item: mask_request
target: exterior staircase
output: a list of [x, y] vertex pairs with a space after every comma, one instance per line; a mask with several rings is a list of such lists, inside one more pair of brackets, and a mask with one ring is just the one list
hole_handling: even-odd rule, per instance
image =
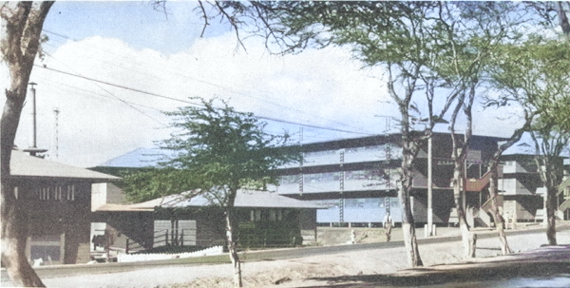
[[[478, 224], [479, 225], [485, 227], [494, 227], [494, 223], [493, 219], [491, 215], [493, 214], [492, 210], [492, 206], [491, 199], [488, 199], [487, 201], [482, 204], [480, 208], [475, 215], [475, 220]], [[503, 202], [503, 196], [499, 195], [497, 197], [497, 205], [502, 208]]]
[[[481, 178], [477, 179], [473, 178], [469, 179], [467, 179], [466, 184], [466, 191], [473, 192], [478, 192], [482, 190], [489, 185], [491, 177], [491, 171], [487, 171]], [[502, 169], [499, 168], [498, 178], [502, 177]]]
[[[475, 208], [473, 212], [474, 222], [475, 226], [486, 227], [493, 227], [494, 223], [492, 217], [492, 210], [491, 199], [489, 199], [483, 203], [479, 209]], [[467, 180], [465, 186], [465, 190], [471, 192], [480, 192], [488, 186], [490, 182], [492, 173], [488, 170], [482, 177], [478, 179], [472, 178]], [[503, 196], [497, 196], [498, 207], [502, 207], [503, 203]], [[502, 177], [502, 170], [499, 166], [498, 173], [498, 177]]]
[[570, 218], [570, 197], [568, 198], [566, 198], [564, 202], [562, 202], [558, 209], [557, 213], [559, 218], [560, 219], [569, 220]]
[[570, 198], [568, 198], [563, 202], [561, 203], [558, 210], [563, 212], [568, 209], [570, 209]]

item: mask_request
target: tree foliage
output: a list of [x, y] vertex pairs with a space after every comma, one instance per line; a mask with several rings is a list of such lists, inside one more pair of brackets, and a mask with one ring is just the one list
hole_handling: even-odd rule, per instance
[[211, 205], [221, 206], [225, 214], [227, 243], [234, 269], [234, 285], [241, 288], [241, 265], [236, 249], [236, 231], [237, 227], [233, 214], [235, 199], [239, 189], [267, 190], [269, 184], [277, 184], [276, 168], [297, 159], [298, 153], [294, 153], [293, 149], [285, 147], [288, 139], [287, 135], [277, 136], [266, 133], [264, 129], [267, 124], [261, 121], [251, 113], [237, 112], [225, 102], [221, 100], [221, 107], [216, 107], [216, 100], [207, 101], [202, 99], [202, 107], [188, 106], [166, 114], [174, 118], [172, 125], [176, 130], [169, 139], [162, 142], [162, 148], [176, 152], [169, 161], [162, 163], [163, 167], [128, 176], [125, 185], [134, 199], [145, 199], [157, 195], [163, 196], [190, 190], [196, 191], [192, 195], [201, 194], [211, 201]]
[[524, 3], [527, 7], [535, 11], [537, 16], [542, 19], [540, 24], [544, 26], [554, 27], [559, 26], [561, 29], [563, 34], [570, 37], [570, 24], [569, 20], [570, 14], [570, 1], [528, 1]]
[[[563, 175], [560, 157], [569, 144], [570, 134], [568, 102], [570, 104], [570, 48], [567, 38], [548, 39], [541, 36], [533, 36], [521, 45], [504, 45], [501, 49], [501, 53], [495, 56], [496, 62], [491, 74], [492, 80], [496, 88], [504, 93], [488, 102], [490, 105], [503, 106], [514, 104], [521, 106], [525, 117], [525, 130], [531, 134], [535, 148], [537, 166], [543, 183], [547, 190], [546, 196], [547, 236], [550, 245], [556, 245], [556, 230], [555, 226], [556, 194]], [[521, 133], [517, 133], [519, 140]]]
[[497, 90], [506, 92], [487, 99], [487, 105], [500, 107], [517, 103], [526, 111], [534, 112], [540, 116], [541, 123], [551, 125], [558, 125], [561, 131], [570, 131], [570, 121], [568, 117], [570, 113], [567, 108], [570, 101], [570, 48], [566, 39], [547, 39], [541, 36], [533, 36], [521, 45], [504, 45], [493, 55], [494, 65], [490, 74], [492, 83]]
[[178, 193], [196, 188], [193, 178], [187, 176], [186, 171], [167, 167], [161, 168], [157, 167], [147, 168], [121, 176], [124, 178], [117, 184], [125, 194], [130, 202], [137, 203], [146, 201]]
[[222, 188], [235, 191], [243, 188], [261, 190], [266, 190], [268, 184], [276, 184], [276, 168], [295, 159], [295, 154], [287, 153], [284, 146], [288, 139], [288, 135], [276, 136], [263, 132], [266, 124], [250, 113], [237, 112], [222, 101], [222, 108], [214, 107], [214, 100], [207, 101], [202, 100], [203, 107], [196, 107], [192, 106], [181, 108], [177, 111], [165, 113], [176, 118], [172, 126], [179, 131], [170, 138], [162, 143], [164, 149], [176, 151], [176, 155], [162, 165], [185, 171], [187, 176], [192, 179], [189, 187], [206, 191]]
[[[451, 132], [452, 144], [452, 158], [454, 162], [454, 172], [452, 182], [456, 209], [465, 249], [465, 257], [471, 257], [475, 255], [475, 242], [473, 234], [469, 232], [464, 204], [466, 196], [465, 185], [461, 184], [466, 178], [465, 172], [467, 154], [471, 137], [473, 133], [473, 109], [480, 86], [484, 85], [486, 72], [492, 60], [490, 56], [498, 46], [506, 42], [516, 42], [520, 37], [516, 30], [517, 26], [525, 21], [513, 16], [519, 12], [517, 7], [507, 3], [484, 2], [486, 3], [466, 3], [462, 5], [440, 4], [443, 8], [439, 14], [441, 29], [440, 34], [434, 35], [434, 40], [446, 48], [440, 48], [443, 53], [435, 60], [432, 70], [437, 71], [435, 77], [447, 87], [456, 91], [455, 105], [451, 115], [449, 128]], [[466, 121], [462, 137], [456, 133], [458, 121], [463, 115]]]
[[556, 212], [558, 208], [557, 197], [558, 190], [563, 178], [563, 164], [561, 156], [570, 143], [570, 132], [563, 132], [557, 129], [556, 126], [546, 125], [539, 123], [532, 128], [531, 134], [534, 143], [536, 154], [535, 159], [543, 185], [546, 187], [545, 203], [546, 219], [547, 224], [546, 233], [549, 245], [557, 245], [556, 232]]
[[[457, 100], [457, 108], [470, 107], [474, 97], [474, 92], [491, 47], [509, 37], [518, 37], [515, 27], [520, 19], [520, 6], [509, 3], [491, 2], [466, 2], [346, 1], [323, 2], [313, 1], [293, 2], [232, 2], [223, 4], [225, 18], [238, 28], [254, 22], [254, 27], [266, 28], [253, 31], [265, 37], [268, 48], [277, 48], [281, 53], [299, 52], [308, 47], [322, 48], [331, 45], [351, 47], [356, 58], [360, 59], [364, 65], [384, 67], [386, 72], [384, 76], [390, 97], [397, 104], [400, 115], [400, 129], [402, 136], [402, 161], [399, 194], [403, 215], [404, 236], [408, 258], [411, 266], [422, 266], [416, 241], [413, 216], [410, 202], [414, 162], [423, 143], [430, 135], [435, 124], [441, 121], [452, 103]], [[417, 133], [413, 128], [422, 119], [428, 119], [426, 133]], [[434, 111], [434, 101], [444, 104], [438, 111]], [[457, 97], [468, 95], [469, 102]], [[425, 103], [427, 108], [421, 107], [419, 103]]]
[[[399, 107], [402, 118], [403, 149], [401, 191], [406, 223], [411, 226], [414, 238], [413, 221], [408, 203], [411, 168], [421, 142], [427, 136], [412, 132], [413, 121], [422, 118], [412, 114], [420, 110], [412, 97], [420, 92], [427, 97], [431, 131], [437, 119], [441, 119], [447, 108], [442, 109], [439, 114], [434, 113], [432, 105], [436, 88], [454, 88], [453, 82], [471, 74], [470, 61], [452, 61], [458, 51], [469, 52], [476, 46], [478, 37], [467, 37], [471, 42], [453, 46], [448, 41], [475, 27], [485, 28], [477, 22], [466, 21], [474, 14], [511, 3], [479, 2], [375, 2], [319, 2], [299, 1], [259, 2], [199, 1], [205, 24], [220, 17], [228, 21], [238, 32], [245, 30], [265, 37], [268, 48], [283, 52], [299, 52], [308, 46], [348, 45], [354, 49], [354, 55], [368, 65], [384, 65], [387, 70], [390, 94]], [[21, 227], [27, 227], [21, 220], [9, 180], [10, 153], [26, 94], [26, 87], [38, 49], [41, 29], [52, 2], [7, 2], [2, 5], [2, 58], [10, 67], [10, 86], [6, 91], [6, 103], [1, 122], [2, 175], [2, 261], [6, 266], [11, 279], [24, 286], [43, 285], [24, 259], [25, 233]], [[173, 191], [183, 187], [215, 187], [219, 188], [250, 187], [262, 187], [271, 181], [271, 175], [264, 175], [248, 160], [248, 150], [238, 146], [227, 147], [234, 157], [223, 159], [204, 142], [201, 147], [217, 160], [228, 160], [229, 165], [207, 163], [209, 170], [200, 170], [190, 162], [200, 144], [190, 133], [178, 135], [167, 146], [188, 150], [169, 164], [171, 168], [185, 169], [205, 176], [187, 179], [178, 186], [156, 186], [148, 191]], [[556, 123], [560, 132], [568, 131], [568, 98], [552, 92], [562, 90], [563, 86], [549, 86], [546, 80], [535, 81], [549, 92], [530, 104], [536, 109], [530, 115], [540, 110], [543, 123]], [[568, 2], [557, 2], [555, 6], [536, 2], [524, 4], [533, 6], [548, 24], [556, 18], [564, 34], [569, 35]], [[522, 86], [497, 77], [493, 79], [510, 96], [519, 99], [534, 95], [522, 91], [521, 87], [530, 83], [532, 78], [510, 78], [520, 80]], [[558, 59], [550, 58], [551, 62], [542, 62], [539, 70], [552, 64], [556, 71], [567, 62], [567, 54], [560, 54]], [[504, 54], [497, 53], [494, 58], [500, 64], [495, 67], [500, 70], [509, 66], [502, 59], [512, 60], [509, 55], [512, 51], [505, 46]], [[530, 70], [518, 69], [534, 58], [522, 58], [522, 65], [514, 65], [503, 75], [537, 71], [533, 65]], [[506, 10], [501, 14], [488, 13], [495, 18], [497, 31], [501, 31], [501, 19], [518, 14]], [[459, 92], [447, 93], [446, 108]], [[161, 180], [170, 180], [167, 176], [173, 176], [166, 169], [152, 175], [164, 173]], [[493, 103], [503, 106], [509, 103], [508, 98], [500, 98]], [[217, 181], [223, 174], [235, 176], [224, 183]], [[246, 169], [250, 177], [240, 178], [239, 167]], [[541, 51], [540, 55], [561, 52], [557, 49]], [[422, 264], [419, 255], [413, 261], [413, 265]], [[463, 19], [464, 26], [450, 19]], [[186, 117], [183, 110], [173, 116]], [[245, 165], [241, 166], [234, 163], [246, 159]], [[205, 163], [206, 158], [198, 158], [196, 163]], [[162, 5], [164, 1], [154, 1], [156, 5]], [[411, 245], [413, 241], [408, 238], [406, 245]]]
[[[140, 202], [185, 191], [198, 189], [211, 193], [221, 188], [233, 190], [244, 189], [266, 190], [268, 184], [276, 184], [275, 168], [287, 162], [297, 160], [293, 148], [284, 146], [288, 139], [288, 135], [276, 136], [264, 132], [266, 122], [260, 122], [253, 114], [238, 112], [221, 100], [223, 108], [216, 108], [214, 100], [208, 101], [202, 100], [203, 107], [192, 106], [180, 108], [176, 111], [165, 113], [174, 119], [172, 125], [177, 131], [170, 139], [160, 142], [161, 148], [174, 151], [169, 160], [160, 163], [159, 167], [146, 169], [138, 173], [132, 173], [124, 176], [121, 186], [133, 202]], [[216, 205], [226, 205], [223, 197], [214, 201]]]

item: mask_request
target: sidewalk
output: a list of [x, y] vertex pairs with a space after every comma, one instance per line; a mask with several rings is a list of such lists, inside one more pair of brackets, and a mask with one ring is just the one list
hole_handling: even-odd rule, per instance
[[526, 252], [490, 258], [477, 258], [467, 262], [402, 270], [392, 274], [359, 275], [351, 276], [328, 277], [312, 278], [316, 281], [325, 281], [329, 285], [342, 285], [342, 287], [350, 287], [377, 286], [415, 287], [419, 286], [427, 288], [434, 287], [476, 287], [480, 288], [485, 287], [558, 287], [562, 288], [570, 287], [570, 245], [564, 246], [548, 246], [535, 249]]
[[[351, 232], [355, 230], [356, 236], [356, 243], [378, 243], [385, 242], [386, 239], [383, 228], [351, 228], [345, 227], [341, 228], [335, 227], [318, 227], [317, 232], [318, 236], [317, 241], [318, 245], [324, 246], [337, 245], [341, 245], [345, 244], [351, 240]], [[458, 227], [436, 227], [437, 236], [425, 237], [425, 232], [423, 227], [421, 228], [416, 228], [416, 236], [418, 240], [429, 238], [461, 236], [461, 233]], [[516, 231], [540, 230], [546, 228], [540, 223], [527, 222], [529, 223], [518, 223], [517, 229], [506, 229], [506, 234], [516, 233]], [[470, 229], [472, 232], [477, 233], [479, 237], [485, 237], [489, 233], [493, 235], [496, 234], [496, 228], [478, 227]], [[403, 233], [400, 227], [392, 228], [391, 239], [392, 242], [403, 241]], [[566, 221], [561, 221], [557, 223], [557, 229], [568, 226], [570, 229], [570, 222]]]

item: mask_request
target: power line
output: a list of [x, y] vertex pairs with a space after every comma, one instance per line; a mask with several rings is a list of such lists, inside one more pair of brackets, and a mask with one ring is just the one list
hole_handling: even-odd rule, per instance
[[54, 32], [53, 32], [45, 29], [41, 30], [47, 33], [52, 34], [59, 37], [77, 42], [77, 40], [75, 39], [73, 39], [69, 37], [62, 34], [61, 34]]
[[[75, 77], [94, 82], [107, 85], [114, 87], [155, 97], [166, 99], [183, 103], [195, 106], [203, 107], [202, 104], [186, 100], [184, 100], [147, 91], [122, 85], [77, 74], [69, 72], [64, 71], [57, 69], [35, 64], [35, 66], [41, 68], [54, 72], [70, 76]], [[340, 132], [355, 134], [368, 135], [375, 135], [372, 133], [359, 132], [336, 128], [326, 127], [317, 125], [309, 124], [286, 120], [265, 116], [257, 116], [258, 118], [286, 124], [298, 125], [312, 128]], [[130, 106], [138, 111], [138, 109], [134, 108], [124, 100], [117, 97], [111, 93], [115, 97], [124, 103]], [[110, 92], [104, 89], [108, 94]]]
[[[255, 95], [230, 88], [226, 86], [201, 79], [177, 72], [175, 73], [176, 75], [201, 83], [230, 91], [233, 93], [247, 97], [253, 98], [260, 101], [290, 110], [303, 113], [303, 111], [264, 99]], [[127, 87], [118, 84], [114, 84], [103, 81], [82, 77], [85, 79], [133, 91], [138, 92], [152, 96], [164, 98], [196, 106], [202, 106], [192, 102], [174, 98], [150, 92], [140, 90], [135, 88]], [[309, 127], [328, 130], [335, 131], [365, 135], [373, 135], [373, 133], [358, 132], [341, 129], [331, 128], [313, 125], [303, 124], [297, 122], [285, 121], [287, 120], [280, 121], [273, 118], [259, 116], [259, 118], [280, 122], [291, 124], [302, 125]], [[345, 126], [360, 129], [351, 125], [322, 117], [317, 115], [312, 116], [332, 123], [336, 123]], [[74, 42], [80, 43], [79, 41], [62, 34], [47, 30], [43, 30], [46, 32], [62, 38], [70, 40]], [[112, 53], [128, 61], [137, 65], [140, 65], [140, 63], [124, 56], [107, 50], [97, 49], [106, 53]], [[61, 71], [55, 71], [70, 75], [69, 73]], [[153, 75], [147, 75], [155, 78], [157, 78]], [[46, 67], [42, 68], [51, 69]]]
[[[107, 95], [101, 94], [90, 90], [84, 89], [70, 85], [40, 76], [39, 79], [43, 79], [43, 81], [51, 82], [52, 83], [63, 87], [63, 89], [70, 89], [70, 91], [79, 91], [79, 93], [88, 94], [90, 95], [83, 95], [86, 97], [95, 96], [104, 98], [109, 99], [118, 100], [114, 97]], [[152, 106], [146, 105], [125, 100], [125, 102], [130, 103], [128, 104], [139, 106], [144, 108], [162, 112], [162, 110]]]
[[200, 104], [189, 101], [176, 98], [162, 95], [130, 87], [101, 80], [96, 79], [89, 77], [52, 68], [44, 66], [36, 65], [35, 66], [48, 70], [66, 75], [84, 79], [90, 81], [107, 85], [114, 87], [123, 89], [152, 96], [180, 102], [197, 106], [201, 106]]
[[[95, 81], [95, 85], [105, 92], [124, 104], [128, 106], [147, 117], [161, 125], [165, 125], [165, 124], [141, 110], [135, 107], [126, 101], [122, 99], [106, 89], [101, 86]], [[61, 71], [62, 73], [66, 73], [70, 75], [73, 75], [77, 77], [83, 77], [83, 76], [79, 74], [75, 74]], [[34, 66], [39, 67], [41, 67], [45, 69], [51, 69], [44, 65], [43, 66], [35, 64], [34, 65]], [[59, 62], [58, 59], [57, 59], [46, 52], [43, 52], [47, 55], [55, 60]], [[72, 68], [68, 67], [69, 69], [73, 70]], [[63, 64], [63, 65], [67, 66], [68, 65]]]
[[[76, 87], [67, 84], [46, 79], [46, 81], [72, 89], [86, 93], [92, 94], [92, 95], [109, 99], [117, 99], [113, 97], [94, 92], [89, 90], [83, 89]], [[258, 116], [258, 118], [282, 123], [283, 122], [299, 126], [300, 125], [313, 128], [320, 129], [326, 129], [319, 126], [313, 126], [309, 124], [299, 124], [296, 122], [290, 122], [286, 120], [274, 120], [273, 118], [269, 117]], [[123, 101], [132, 105], [140, 106], [145, 108], [162, 112], [163, 110], [150, 106], [132, 102], [126, 101]], [[316, 139], [329, 139], [329, 137], [305, 136], [306, 137]], [[367, 135], [375, 135], [373, 134], [364, 134]], [[352, 133], [358, 133], [356, 132], [349, 132]], [[189, 102], [188, 100], [183, 102]], [[332, 128], [326, 128], [329, 129], [334, 129]], [[344, 132], [343, 130], [339, 132]], [[195, 104], [198, 105], [202, 104]]]

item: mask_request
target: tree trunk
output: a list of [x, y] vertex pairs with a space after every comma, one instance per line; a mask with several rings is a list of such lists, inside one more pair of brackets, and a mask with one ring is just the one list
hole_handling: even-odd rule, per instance
[[[411, 267], [418, 267], [423, 266], [423, 262], [420, 255], [418, 247], [416, 234], [415, 232], [415, 228], [413, 224], [413, 215], [408, 215], [403, 217], [402, 222], [402, 228], [404, 239], [405, 244], [406, 254], [408, 258], [408, 262]], [[409, 197], [408, 200], [409, 203]]]
[[413, 215], [410, 202], [413, 172], [413, 152], [410, 148], [411, 143], [409, 143], [407, 137], [403, 137], [403, 151], [401, 184], [398, 193], [402, 211], [402, 227], [406, 252], [408, 258], [408, 262], [411, 267], [423, 266], [423, 262], [421, 259], [418, 247]]
[[[545, 203], [546, 217], [546, 234], [548, 242], [548, 245], [557, 245], [556, 234], [556, 217], [555, 213], [557, 209], [557, 205], [556, 196], [558, 192], [558, 186], [561, 181], [561, 169], [556, 169], [556, 164], [553, 155], [547, 155], [547, 151], [543, 148], [544, 155], [536, 155], [535, 161], [543, 183], [546, 188], [546, 199]], [[535, 136], [532, 137], [537, 147], [537, 151], [539, 151], [538, 147], [539, 145]]]
[[497, 184], [498, 182], [498, 157], [494, 157], [491, 161], [489, 169], [490, 169], [491, 173], [489, 192], [491, 200], [491, 206], [493, 218], [495, 223], [496, 229], [498, 233], [501, 246], [501, 251], [503, 255], [512, 253], [512, 251], [509, 247], [505, 232], [505, 225], [504, 220], [500, 212], [499, 207], [497, 202], [498, 192]]
[[[454, 162], [454, 166], [452, 183], [456, 210], [459, 224], [461, 232], [464, 249], [464, 256], [470, 259], [475, 253], [475, 238], [470, 233], [470, 229], [467, 222], [466, 215], [466, 173], [465, 169], [466, 165], [467, 152], [469, 148], [469, 143], [472, 133], [472, 105], [475, 98], [475, 90], [477, 83], [477, 78], [474, 78], [470, 84], [469, 93], [461, 93], [452, 115], [450, 128], [451, 132], [452, 148], [452, 158]], [[463, 142], [459, 140], [455, 132], [455, 128], [457, 117], [462, 109], [467, 121]], [[466, 101], [466, 96], [468, 96]]]
[[546, 211], [547, 221], [546, 233], [549, 246], [550, 245], [557, 245], [556, 232], [556, 222], [555, 211], [557, 210], [556, 199], [557, 190], [556, 187], [547, 187]]
[[234, 203], [237, 192], [236, 191], [232, 191], [228, 198], [229, 198], [229, 202], [226, 208], [225, 214], [226, 218], [226, 231], [227, 245], [231, 262], [233, 266], [234, 272], [233, 278], [234, 280], [234, 287], [243, 287], [242, 280], [242, 276], [241, 265], [238, 253], [237, 252], [236, 241], [235, 236], [236, 234], [234, 229], [236, 226], [234, 220]]
[[559, 20], [560, 28], [561, 26], [563, 32], [566, 36], [570, 36], [570, 24], [566, 13], [567, 13], [563, 6], [563, 1], [558, 1], [557, 4], [557, 11]]
[[[25, 250], [27, 237], [27, 228], [28, 224], [25, 220], [26, 212], [21, 205], [14, 193], [15, 186], [12, 182], [10, 176], [10, 165], [4, 163], [10, 163], [13, 141], [20, 117], [22, 104], [20, 101], [7, 101], [2, 117], [0, 121], [2, 146], [1, 147], [2, 158], [1, 173], [1, 194], [0, 198], [1, 220], [1, 233], [0, 237], [2, 244], [2, 254], [1, 259], [2, 263], [6, 268], [8, 275], [11, 280], [13, 285], [19, 287], [44, 287], [43, 283], [29, 264], [25, 254]], [[15, 98], [10, 96], [11, 91], [6, 91], [7, 98]]]
[[20, 207], [19, 203], [14, 194], [14, 185], [4, 180], [2, 182], [1, 204], [2, 226], [2, 262], [13, 285], [17, 287], [45, 287], [41, 280], [37, 275], [30, 265], [25, 255], [25, 251], [27, 234], [27, 224], [25, 211]]
[[464, 247], [464, 253], [465, 257], [470, 258], [473, 253], [475, 249], [470, 232], [466, 218], [466, 213], [463, 205], [463, 201], [465, 197], [465, 184], [461, 184], [463, 180], [463, 163], [460, 159], [456, 159], [455, 162], [453, 184], [454, 197], [457, 214], [462, 238], [462, 242]]
[[498, 167], [499, 159], [504, 151], [509, 148], [521, 139], [523, 133], [529, 129], [535, 114], [536, 113], [529, 113], [525, 111], [524, 117], [525, 121], [524, 125], [520, 128], [515, 130], [507, 142], [498, 147], [490, 161], [489, 166], [489, 170], [491, 173], [489, 191], [492, 207], [492, 213], [496, 228], [498, 232], [501, 245], [501, 251], [503, 255], [513, 253], [509, 246], [505, 232], [505, 222], [500, 210], [497, 202], [498, 192], [498, 177], [499, 179]]
[[26, 95], [28, 82], [39, 45], [41, 32], [45, 18], [53, 2], [4, 2], [0, 10], [2, 34], [1, 49], [3, 60], [8, 64], [10, 79], [10, 87], [5, 88], [6, 102], [0, 121], [1, 179], [1, 194], [0, 198], [1, 220], [1, 233], [0, 237], [2, 250], [1, 260], [7, 271], [8, 275], [14, 286], [31, 287], [45, 287], [26, 259], [25, 252], [27, 234], [26, 211], [21, 208], [14, 192], [15, 186], [10, 177], [10, 166], [11, 154], [17, 129]]

